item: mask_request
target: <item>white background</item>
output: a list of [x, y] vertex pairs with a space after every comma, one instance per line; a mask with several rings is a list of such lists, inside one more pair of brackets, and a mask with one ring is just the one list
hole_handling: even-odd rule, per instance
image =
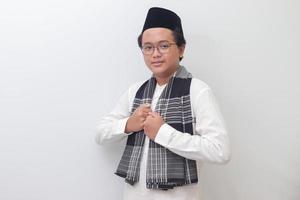
[[226, 166], [206, 165], [203, 169], [201, 179], [205, 200], [300, 200], [300, 87], [299, 73], [300, 31], [300, 2], [295, 0], [251, 0], [239, 1], [235, 0], [183, 1], [168, 0], [162, 1], [120, 1], [80, 0], [71, 1], [51, 0], [37, 1], [39, 0], [15, 1], [0, 2], [0, 200], [97, 200], [101, 199], [118, 200], [122, 195], [123, 179], [113, 175], [124, 147], [124, 143], [100, 147], [94, 142], [96, 121], [112, 109], [120, 96], [130, 84], [149, 77], [150, 73], [146, 68], [136, 41], [137, 35], [141, 31], [148, 8], [152, 6], [162, 6], [175, 11], [181, 16], [187, 43], [185, 57], [182, 63], [196, 76], [211, 86], [218, 101], [227, 124], [231, 142], [232, 154], [232, 161]]

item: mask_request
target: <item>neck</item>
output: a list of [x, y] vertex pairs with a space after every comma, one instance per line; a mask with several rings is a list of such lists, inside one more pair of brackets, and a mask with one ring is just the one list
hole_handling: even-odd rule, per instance
[[162, 85], [167, 84], [172, 77], [176, 72], [176, 71], [167, 76], [162, 76], [164, 77], [160, 76], [155, 76], [156, 82], [157, 80], [157, 84], [161, 86]]
[[155, 78], [157, 82], [157, 84], [161, 86], [162, 85], [167, 84], [176, 71], [177, 71], [178, 67], [177, 67], [175, 71], [174, 71], [168, 75], [164, 76], [159, 76], [155, 75]]
[[155, 77], [156, 80], [158, 85], [160, 85], [160, 86], [165, 84], [168, 83], [168, 82], [172, 76], [171, 74], [171, 76], [162, 78], [163, 77]]

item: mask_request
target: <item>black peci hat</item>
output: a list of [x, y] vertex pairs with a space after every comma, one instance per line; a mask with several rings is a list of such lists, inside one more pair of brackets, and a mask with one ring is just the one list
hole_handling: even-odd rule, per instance
[[154, 28], [159, 27], [170, 29], [170, 30], [175, 31], [183, 35], [183, 31], [181, 23], [181, 20], [177, 14], [172, 11], [162, 8], [157, 7], [153, 7], [149, 9], [143, 28], [142, 33], [146, 30], [150, 28]]

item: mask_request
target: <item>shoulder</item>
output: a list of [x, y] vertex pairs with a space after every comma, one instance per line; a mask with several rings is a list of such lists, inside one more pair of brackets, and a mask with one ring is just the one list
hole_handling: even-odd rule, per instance
[[131, 105], [139, 88], [143, 85], [143, 82], [144, 84], [146, 80], [142, 80], [144, 81], [139, 81], [134, 83], [130, 85], [126, 92], [128, 97], [128, 100], [130, 104]]
[[134, 83], [130, 85], [128, 89], [128, 93], [132, 95], [135, 95], [137, 91], [142, 85], [144, 83], [145, 83], [146, 80], [142, 80], [144, 81], [139, 81]]
[[195, 78], [193, 77], [191, 81], [191, 85], [190, 89], [191, 95], [198, 95], [202, 93], [203, 92], [211, 90], [210, 86], [208, 84], [201, 80], [197, 78]]
[[[215, 112], [219, 113], [219, 107], [217, 101], [213, 92], [209, 85], [202, 81], [196, 78], [193, 78], [192, 81], [190, 89], [191, 106], [192, 106], [194, 113], [203, 113], [205, 110], [215, 114]], [[221, 117], [221, 114], [217, 114], [220, 115]]]

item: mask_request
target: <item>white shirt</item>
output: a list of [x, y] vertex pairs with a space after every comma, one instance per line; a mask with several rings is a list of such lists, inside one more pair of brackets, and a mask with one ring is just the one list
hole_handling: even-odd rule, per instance
[[[223, 118], [220, 112], [214, 96], [208, 85], [198, 79], [193, 78], [191, 84], [190, 91], [192, 114], [197, 120], [193, 125], [194, 131], [194, 135], [180, 132], [167, 124], [162, 125], [157, 134], [154, 141], [175, 153], [189, 159], [197, 160], [198, 178], [200, 174], [201, 167], [204, 162], [217, 163], [226, 163], [230, 157], [229, 141]], [[133, 185], [125, 184], [123, 200], [133, 200], [137, 199], [142, 200], [158, 199], [169, 200], [200, 200], [200, 183], [192, 184], [171, 189], [166, 191], [149, 189], [146, 188], [146, 165], [148, 150], [149, 138], [146, 137], [143, 150], [140, 172], [140, 180]], [[143, 83], [142, 81], [131, 86], [122, 96], [113, 111], [99, 121], [97, 128], [96, 143], [101, 144], [115, 142], [127, 138], [128, 134], [124, 133], [127, 120], [130, 115], [134, 98], [137, 91]], [[153, 97], [151, 107], [153, 111], [160, 95], [166, 85], [161, 86], [157, 85]]]

